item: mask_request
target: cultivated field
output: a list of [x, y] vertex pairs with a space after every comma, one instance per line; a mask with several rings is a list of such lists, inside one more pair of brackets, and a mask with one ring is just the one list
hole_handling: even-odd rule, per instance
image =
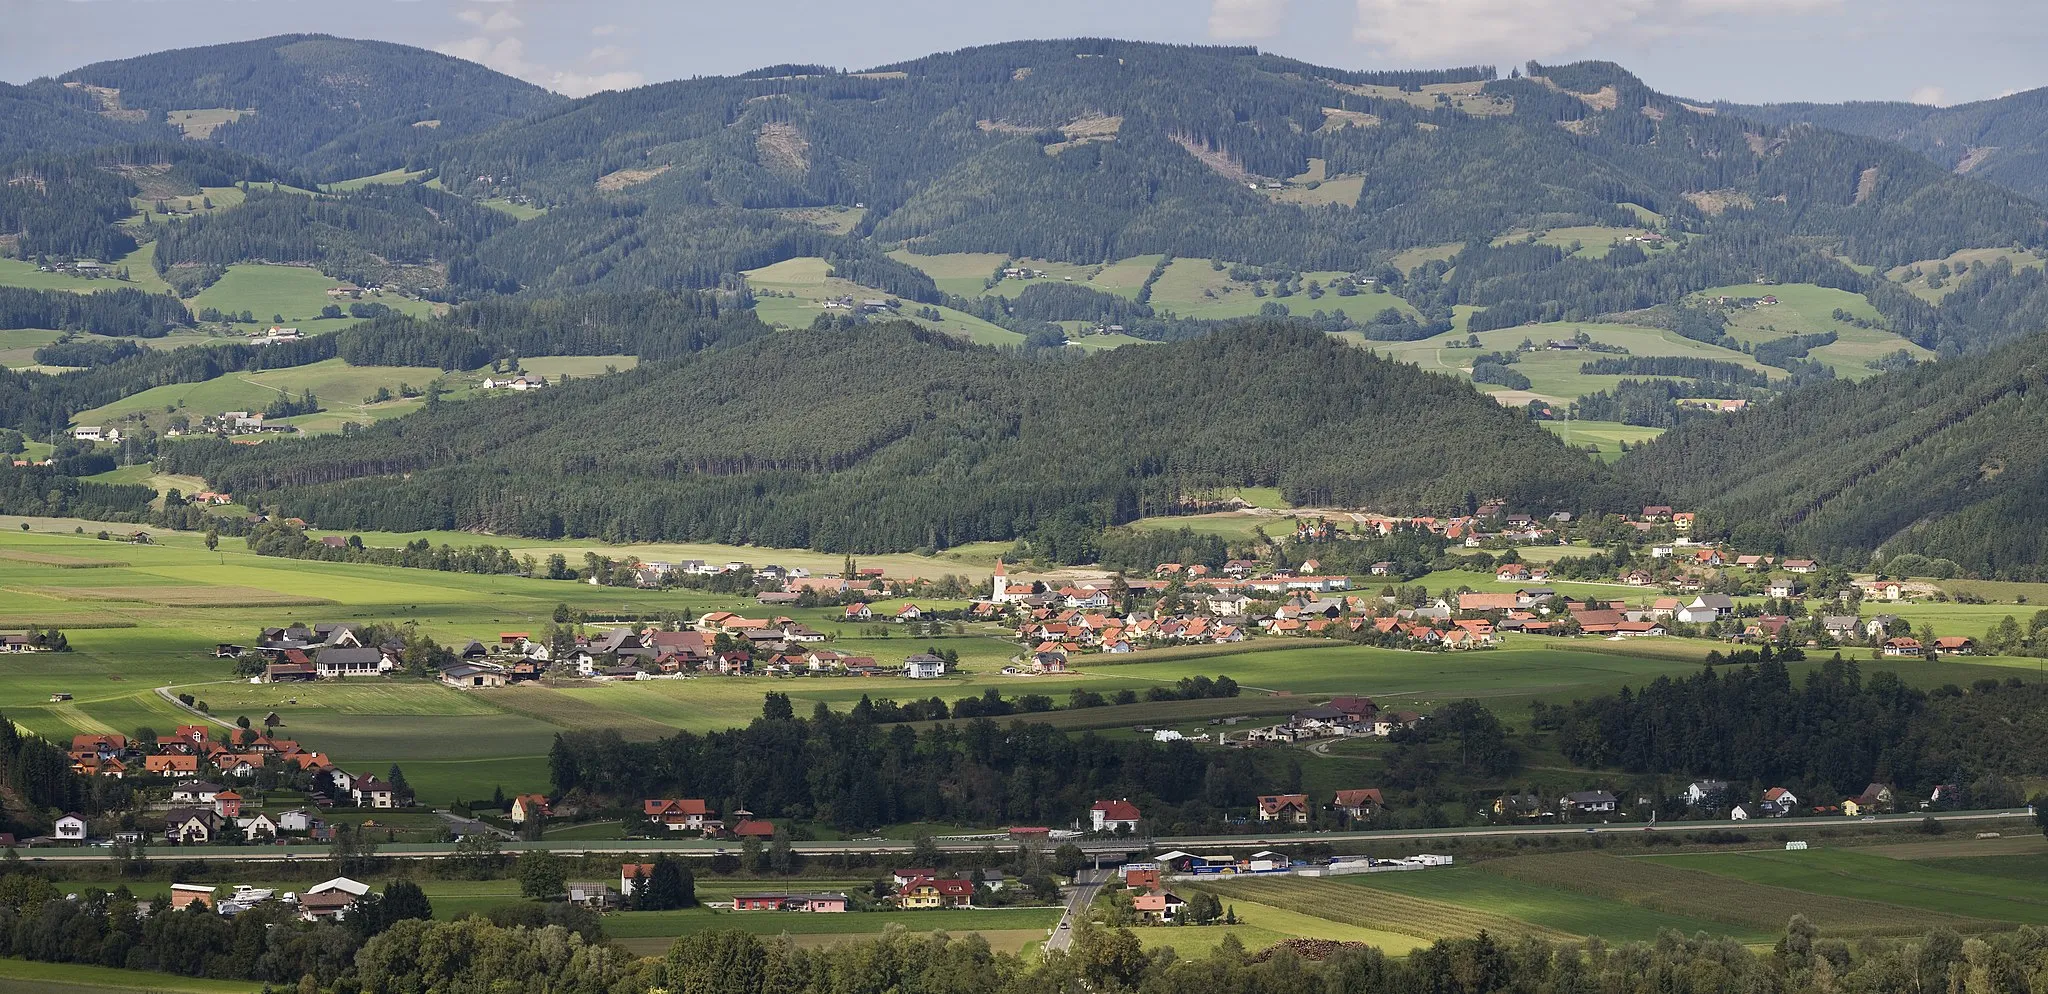
[[[768, 324], [794, 328], [808, 327], [817, 317], [831, 313], [823, 307], [825, 300], [848, 296], [857, 301], [887, 297], [884, 292], [849, 281], [829, 276], [830, 266], [823, 258], [800, 257], [743, 273], [758, 292], [756, 314]], [[901, 316], [937, 330], [981, 344], [1021, 345], [1023, 336], [960, 311], [937, 307], [941, 319], [936, 322], [914, 316], [921, 305], [907, 301], [901, 310]], [[980, 285], [979, 279], [974, 284], [978, 293]]]
[[[310, 267], [243, 263], [229, 266], [222, 278], [186, 302], [194, 312], [211, 307], [226, 313], [252, 312], [257, 325], [268, 326], [280, 315], [286, 325], [295, 325], [308, 334], [348, 327], [356, 318], [319, 319], [323, 307], [337, 303], [325, 291], [341, 282]], [[389, 293], [369, 299], [403, 313], [422, 318], [435, 312], [435, 306], [431, 302], [407, 299]], [[340, 302], [346, 312], [348, 302]]]
[[1484, 353], [1515, 350], [1525, 339], [1537, 345], [1538, 351], [1523, 354], [1511, 368], [1532, 381], [1528, 391], [1512, 391], [1500, 385], [1477, 384], [1478, 388], [1506, 402], [1525, 403], [1531, 397], [1562, 404], [1583, 395], [1613, 389], [1624, 379], [1644, 377], [1580, 373], [1582, 364], [1602, 358], [1603, 354], [1583, 350], [1551, 351], [1541, 348], [1547, 341], [1569, 339], [1583, 331], [1596, 343], [1622, 347], [1632, 356], [1686, 356], [1730, 362], [1781, 379], [1785, 371], [1762, 366], [1746, 354], [1691, 340], [1661, 329], [1629, 325], [1581, 322], [1559, 322], [1520, 326], [1477, 333], [1482, 347], [1476, 351], [1465, 347], [1467, 335], [1459, 330], [1412, 342], [1359, 341], [1366, 347], [1384, 356], [1412, 362], [1426, 369], [1469, 377], [1473, 362]]

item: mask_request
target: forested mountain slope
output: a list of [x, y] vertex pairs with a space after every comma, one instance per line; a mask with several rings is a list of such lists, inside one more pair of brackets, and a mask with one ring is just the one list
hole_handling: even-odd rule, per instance
[[103, 145], [174, 139], [175, 133], [160, 123], [120, 119], [102, 114], [100, 102], [90, 93], [43, 83], [21, 86], [0, 82], [0, 162], [7, 162], [32, 153], [61, 153]]
[[464, 528], [537, 535], [594, 535], [616, 540], [693, 539], [852, 551], [891, 551], [1015, 537], [1058, 528], [1088, 530], [1174, 509], [1182, 497], [1211, 486], [1276, 485], [1292, 502], [1452, 512], [1494, 496], [1524, 507], [1619, 508], [1626, 500], [1606, 469], [1567, 449], [1551, 433], [1452, 379], [1379, 358], [1302, 327], [1262, 324], [1182, 343], [1072, 357], [1007, 353], [962, 344], [903, 323], [785, 334], [524, 396], [451, 404], [347, 437], [246, 446], [192, 440], [170, 449], [169, 465], [328, 529]]
[[478, 132], [562, 103], [562, 98], [533, 85], [472, 63], [409, 46], [315, 35], [286, 35], [251, 41], [162, 52], [136, 58], [97, 63], [63, 75], [57, 83], [119, 91], [104, 98], [127, 113], [162, 122], [169, 111], [227, 111], [191, 117], [170, 114], [191, 135], [298, 170], [322, 182], [369, 174], [399, 166], [410, 156], [449, 138]]
[[2048, 202], [2048, 87], [1944, 108], [1899, 102], [1853, 102], [1838, 104], [1793, 103], [1762, 105], [1717, 105], [1721, 110], [1748, 118], [1780, 125], [1804, 122], [1835, 130], [1871, 136], [1903, 145], [1954, 171], [2004, 186], [2038, 201]]
[[[924, 303], [942, 300], [927, 278], [876, 251], [901, 244], [917, 254], [972, 252], [1090, 264], [1151, 254], [1217, 259], [1285, 270], [1370, 272], [1406, 248], [1464, 247], [1442, 279], [1405, 292], [1429, 327], [1442, 328], [1457, 304], [1483, 308], [1474, 329], [1639, 310], [1712, 286], [1767, 280], [1815, 282], [1873, 296], [1901, 332], [1925, 347], [1977, 347], [2025, 330], [1941, 321], [1924, 302], [1886, 283], [1884, 270], [1972, 249], [2048, 245], [2048, 209], [2001, 188], [1956, 175], [1899, 145], [1814, 127], [1756, 123], [1657, 93], [1614, 64], [1536, 65], [1503, 80], [1489, 67], [1367, 74], [1313, 66], [1247, 49], [1185, 47], [1083, 39], [997, 44], [849, 74], [776, 69], [595, 95], [498, 131], [453, 142], [415, 160], [457, 193], [531, 201], [549, 212], [479, 247], [479, 259], [531, 289], [561, 291], [596, 285], [713, 286], [737, 272], [801, 255], [827, 257], [863, 282]], [[1575, 225], [1635, 228], [1650, 225], [1694, 235], [1672, 252], [1580, 253], [1500, 236]], [[850, 231], [826, 233], [802, 212], [859, 206]]]
[[1745, 548], [1782, 547], [1851, 564], [1909, 553], [1945, 558], [1984, 575], [2035, 580], [2048, 576], [2048, 335], [2036, 335], [1982, 356], [1949, 359], [1856, 382], [1836, 382], [1796, 391], [1738, 417], [1692, 421], [1624, 457], [1616, 470], [1644, 490], [1702, 510], [1727, 527]]

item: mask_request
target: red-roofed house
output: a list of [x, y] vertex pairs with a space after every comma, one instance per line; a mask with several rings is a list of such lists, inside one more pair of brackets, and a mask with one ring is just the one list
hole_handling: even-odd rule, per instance
[[670, 831], [703, 831], [714, 816], [703, 799], [644, 799], [643, 804], [643, 816], [649, 820], [661, 822]]
[[1309, 820], [1308, 799], [1306, 794], [1262, 795], [1258, 800], [1260, 822], [1282, 822], [1305, 826]]
[[1090, 808], [1091, 830], [1098, 832], [1112, 832], [1121, 829], [1136, 833], [1141, 816], [1138, 809], [1126, 799], [1098, 800]]
[[1331, 808], [1347, 819], [1353, 821], [1368, 818], [1384, 804], [1382, 792], [1375, 788], [1339, 790], [1334, 795]]

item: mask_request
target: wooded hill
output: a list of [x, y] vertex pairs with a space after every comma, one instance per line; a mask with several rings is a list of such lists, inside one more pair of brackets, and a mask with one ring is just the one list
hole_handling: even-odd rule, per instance
[[849, 329], [792, 332], [526, 395], [448, 404], [343, 438], [275, 441], [254, 447], [200, 440], [169, 448], [168, 466], [327, 529], [476, 529], [541, 536], [576, 535], [621, 540], [703, 540], [859, 552], [898, 551], [1069, 530], [1092, 534], [1103, 525], [1173, 511], [1182, 497], [1210, 487], [1276, 485], [1292, 503], [1451, 512], [1495, 496], [1529, 508], [1621, 508], [1627, 498], [1607, 472], [1516, 411], [1504, 409], [1458, 380], [1373, 356], [1302, 327], [1257, 324], [1187, 342], [1079, 356], [1007, 353], [963, 344], [901, 322]]
[[329, 181], [382, 172], [449, 138], [482, 131], [563, 103], [563, 98], [533, 85], [473, 63], [408, 46], [319, 35], [284, 35], [251, 41], [175, 50], [90, 65], [28, 88], [51, 101], [78, 102], [53, 90], [78, 95], [85, 86], [119, 91], [100, 100], [109, 116], [161, 123], [167, 112], [194, 110], [242, 111], [240, 116], [212, 128], [205, 140]]
[[1833, 382], [1794, 392], [1736, 417], [1692, 420], [1622, 458], [1616, 470], [1643, 488], [1718, 518], [1746, 549], [1782, 548], [1852, 565], [1910, 553], [1949, 559], [1981, 575], [2028, 580], [2048, 579], [2048, 434], [2048, 336], [2036, 335], [1982, 356], [1959, 358], [1888, 373], [1858, 383]]
[[2001, 185], [2036, 200], [2048, 200], [2048, 87], [1992, 99], [1944, 107], [1902, 102], [1860, 101], [1837, 104], [1792, 103], [1757, 105], [1718, 104], [1716, 108], [1742, 117], [1779, 125], [1804, 122], [1843, 132], [1865, 135], [1900, 144], [1956, 172]]

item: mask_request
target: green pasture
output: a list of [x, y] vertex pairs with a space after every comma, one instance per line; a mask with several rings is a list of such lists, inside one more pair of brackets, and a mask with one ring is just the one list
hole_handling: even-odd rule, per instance
[[207, 381], [153, 387], [98, 408], [77, 413], [74, 420], [81, 424], [103, 424], [142, 414], [157, 422], [173, 411], [183, 413], [196, 422], [200, 416], [239, 410], [259, 412], [283, 395], [295, 399], [310, 390], [328, 410], [365, 423], [405, 412], [406, 401], [367, 403], [381, 386], [396, 396], [404, 384], [419, 390], [446, 374], [437, 368], [413, 367], [350, 366], [338, 358], [301, 366], [226, 375]]
[[[1536, 231], [1516, 230], [1495, 238], [1492, 243], [1496, 247], [1527, 242], [1533, 234], [1536, 244], [1554, 246], [1570, 250], [1575, 243], [1580, 248], [1572, 254], [1578, 257], [1591, 259], [1604, 258], [1612, 248], [1625, 242], [1630, 236], [1642, 234], [1642, 228], [1625, 228], [1601, 225], [1586, 225], [1551, 228]], [[1667, 250], [1678, 241], [1674, 239], [1663, 244], [1643, 243], [1638, 246], [1653, 254]]]
[[[244, 263], [229, 266], [222, 277], [186, 303], [195, 313], [210, 306], [228, 314], [251, 310], [257, 325], [267, 326], [280, 314], [287, 326], [297, 326], [306, 334], [338, 329], [354, 323], [356, 318], [319, 319], [322, 309], [331, 304], [339, 304], [345, 312], [350, 301], [335, 301], [325, 291], [341, 282], [310, 267]], [[364, 298], [416, 317], [427, 317], [435, 311], [432, 303], [388, 294]]]
[[[1865, 363], [1903, 349], [1922, 361], [1932, 359], [1932, 353], [1883, 328], [1881, 316], [1863, 295], [1810, 284], [1748, 284], [1710, 288], [1693, 295], [1695, 301], [1724, 296], [1747, 298], [1776, 297], [1778, 303], [1728, 311], [1728, 333], [1748, 346], [1786, 336], [1836, 332], [1839, 341], [1813, 350], [1812, 357], [1834, 368], [1839, 376], [1858, 379], [1874, 374]], [[1833, 318], [1837, 308], [1866, 321], [1880, 322], [1878, 327], [1864, 328]]]
[[1687, 339], [1665, 330], [1631, 325], [1585, 322], [1554, 322], [1519, 326], [1477, 333], [1482, 346], [1477, 350], [1466, 348], [1467, 334], [1458, 330], [1411, 342], [1368, 341], [1351, 332], [1343, 335], [1381, 355], [1411, 362], [1427, 370], [1469, 377], [1473, 362], [1482, 354], [1515, 350], [1524, 339], [1538, 346], [1537, 352], [1525, 353], [1510, 367], [1532, 381], [1528, 391], [1510, 390], [1499, 385], [1477, 384], [1478, 388], [1507, 403], [1519, 405], [1535, 398], [1561, 404], [1586, 394], [1612, 389], [1629, 376], [1580, 373], [1581, 366], [1610, 354], [1584, 350], [1552, 351], [1541, 348], [1549, 340], [1568, 340], [1583, 330], [1594, 342], [1621, 347], [1631, 356], [1684, 356], [1726, 361], [1781, 379], [1784, 371], [1762, 366], [1745, 354]]
[[1634, 445], [1656, 438], [1662, 434], [1664, 429], [1623, 424], [1618, 422], [1586, 421], [1548, 421], [1543, 424], [1571, 446], [1595, 448], [1602, 457], [1611, 459], [1620, 456], [1622, 443]]
[[[1923, 260], [1894, 267], [1885, 273], [1885, 277], [1925, 300], [1937, 304], [1958, 285], [1962, 278], [1951, 276], [1939, 289], [1930, 285], [1938, 266], [1945, 263], [1953, 270], [1959, 264], [1973, 268], [1980, 265], [1989, 265], [2001, 259], [2010, 263], [2014, 269], [2043, 268], [2044, 260], [2032, 252], [2016, 251], [2009, 247], [1961, 249], [1943, 258]], [[1917, 267], [1921, 273], [1916, 277], [1909, 272]]]
[[[2035, 925], [2048, 924], [2048, 898], [2043, 897], [2039, 880], [1962, 870], [1841, 849], [1811, 849], [1803, 851], [1768, 851], [1678, 854], [1646, 857], [1656, 862], [1764, 885], [1794, 889], [1826, 898], [1860, 899], [1961, 916]], [[2048, 858], [2020, 857], [2046, 865]]]
[[163, 992], [167, 994], [253, 994], [262, 985], [252, 981], [211, 980], [151, 971], [138, 971], [77, 964], [48, 963], [0, 957], [0, 994], [107, 994], [111, 992]]
[[[743, 273], [761, 295], [756, 298], [755, 312], [765, 323], [790, 328], [807, 328], [817, 317], [833, 313], [822, 306], [826, 300], [847, 295], [858, 301], [890, 296], [881, 291], [829, 275], [830, 265], [823, 258], [799, 257]], [[1023, 336], [966, 313], [945, 307], [935, 307], [941, 317], [937, 322], [915, 316], [914, 312], [925, 305], [906, 300], [899, 312], [901, 316], [937, 330], [981, 344], [1021, 345]]]
[[417, 180], [426, 175], [427, 170], [409, 171], [401, 167], [379, 173], [326, 184], [324, 190], [331, 193], [351, 192], [371, 185], [401, 185]]
[[[1729, 934], [1729, 925], [1698, 918], [1659, 912], [1564, 889], [1549, 887], [1488, 872], [1482, 867], [1453, 867], [1416, 871], [1363, 874], [1332, 878], [1341, 884], [1504, 914], [1539, 927], [1576, 935], [1597, 935], [1614, 941], [1650, 941], [1667, 928], [1689, 935], [1702, 931], [1714, 934]], [[1765, 941], [1771, 933], [1736, 935], [1745, 941]]]

